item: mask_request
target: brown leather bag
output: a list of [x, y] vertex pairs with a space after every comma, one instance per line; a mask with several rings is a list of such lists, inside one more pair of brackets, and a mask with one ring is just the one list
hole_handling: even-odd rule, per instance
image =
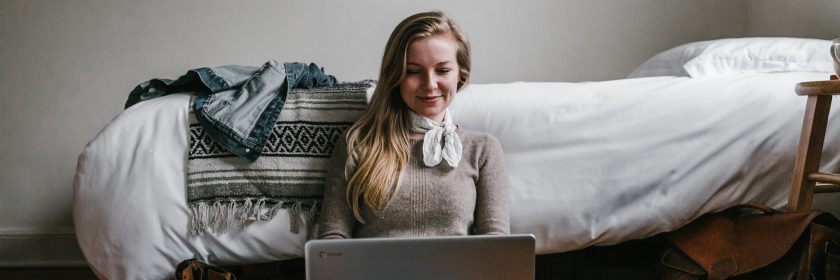
[[195, 258], [183, 261], [177, 265], [175, 273], [177, 280], [236, 280], [236, 276], [227, 270], [204, 263]]
[[666, 236], [674, 247], [668, 249], [662, 256], [657, 272], [660, 279], [840, 279], [840, 237], [838, 233], [840, 221], [831, 214], [819, 211], [781, 213], [766, 207], [751, 205], [740, 205], [722, 212], [705, 215]]

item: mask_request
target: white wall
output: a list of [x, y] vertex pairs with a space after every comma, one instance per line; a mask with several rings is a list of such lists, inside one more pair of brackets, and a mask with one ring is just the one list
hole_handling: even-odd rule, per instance
[[[579, 81], [623, 78], [650, 55], [676, 45], [697, 40], [742, 36], [747, 33], [747, 1], [638, 0], [454, 1], [434, 0], [409, 2], [378, 0], [342, 1], [309, 0], [305, 1], [196, 1], [1, 0], [0, 11], [0, 168], [0, 266], [45, 264], [64, 265], [83, 264], [72, 234], [72, 183], [78, 154], [106, 123], [121, 111], [128, 92], [137, 84], [154, 77], [176, 77], [190, 68], [228, 64], [258, 65], [271, 58], [317, 63], [342, 80], [375, 79], [383, 46], [394, 24], [412, 13], [435, 8], [443, 10], [456, 19], [471, 38], [474, 51], [473, 83], [491, 83], [517, 81]], [[756, 33], [770, 33], [779, 28], [752, 24]], [[766, 7], [757, 1], [750, 1], [750, 12]]]
[[748, 0], [747, 17], [747, 33], [751, 36], [775, 36], [802, 37], [828, 39], [840, 38], [840, 1], [834, 0], [810, 0], [802, 1], [780, 0]]

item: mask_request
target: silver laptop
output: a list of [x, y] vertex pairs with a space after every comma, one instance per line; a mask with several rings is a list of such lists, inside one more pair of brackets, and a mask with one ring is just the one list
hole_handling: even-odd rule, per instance
[[535, 239], [532, 234], [516, 234], [514, 235], [490, 235], [412, 238], [369, 238], [338, 240], [312, 240], [305, 244], [306, 277], [310, 280], [335, 279], [534, 279]]

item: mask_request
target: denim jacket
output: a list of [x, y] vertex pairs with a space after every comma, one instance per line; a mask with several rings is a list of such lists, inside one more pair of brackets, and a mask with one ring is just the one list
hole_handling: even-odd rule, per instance
[[130, 93], [125, 108], [142, 101], [177, 92], [194, 92], [196, 95], [192, 103], [194, 113], [202, 127], [211, 138], [230, 152], [254, 162], [261, 154], [268, 137], [282, 109], [289, 90], [297, 88], [309, 88], [334, 85], [338, 82], [334, 76], [325, 74], [322, 69], [313, 63], [308, 65], [300, 63], [284, 63], [281, 67], [276, 60], [270, 60], [261, 67], [230, 65], [211, 68], [205, 67], [191, 70], [175, 80], [163, 79], [154, 79], [140, 84]]

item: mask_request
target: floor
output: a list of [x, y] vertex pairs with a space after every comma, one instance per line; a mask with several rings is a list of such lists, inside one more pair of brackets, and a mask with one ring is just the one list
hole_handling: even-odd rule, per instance
[[659, 262], [662, 254], [668, 247], [668, 243], [661, 234], [647, 239], [629, 241], [621, 244], [612, 246], [592, 247], [582, 250], [560, 254], [540, 255], [536, 257], [536, 279], [562, 279], [585, 280], [618, 279], [626, 280], [647, 279], [655, 279], [656, 266]]
[[[661, 254], [667, 246], [667, 242], [658, 236], [643, 240], [629, 241], [616, 246], [592, 247], [579, 251], [557, 254], [536, 256], [536, 279], [561, 279], [584, 280], [619, 279], [631, 280], [640, 279], [654, 279], [654, 270]], [[64, 280], [79, 280], [96, 279], [94, 273], [88, 268], [66, 268], [46, 267], [44, 268], [0, 268], [0, 279], [56, 280], [58, 278]], [[237, 274], [239, 280], [264, 279], [304, 279], [302, 258], [281, 264], [270, 264], [242, 267], [230, 267], [229, 270]]]
[[97, 279], [94, 273], [88, 268], [56, 268], [49, 267], [45, 268], [0, 268], [0, 279], [16, 279], [39, 280], [93, 280]]

